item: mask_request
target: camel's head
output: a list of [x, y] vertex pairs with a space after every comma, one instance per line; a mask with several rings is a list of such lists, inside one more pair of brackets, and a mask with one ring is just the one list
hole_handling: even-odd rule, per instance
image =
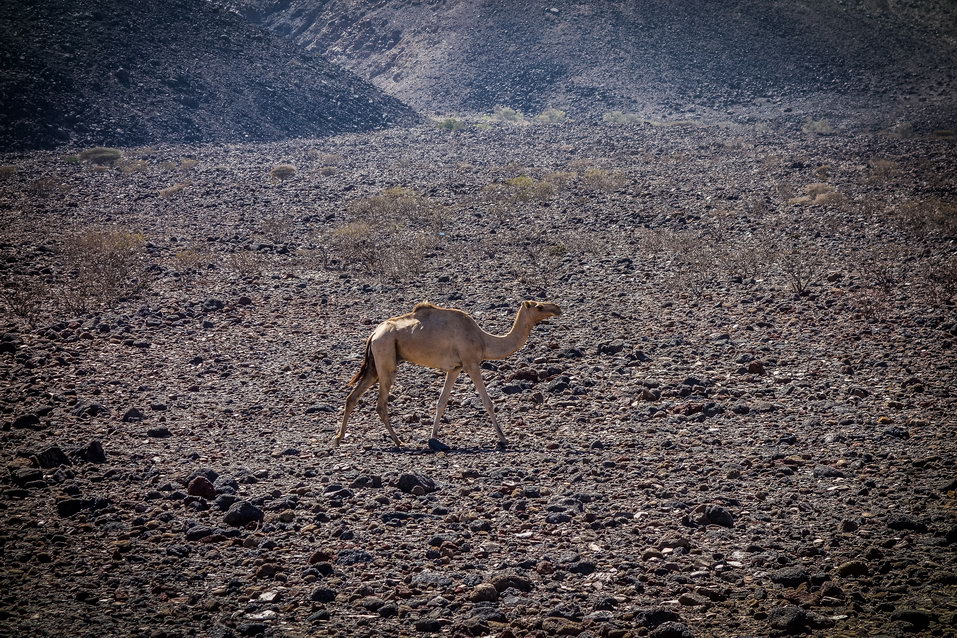
[[560, 316], [562, 312], [559, 306], [553, 303], [534, 301], [523, 301], [522, 308], [527, 314], [531, 321], [532, 325], [537, 324], [555, 316]]

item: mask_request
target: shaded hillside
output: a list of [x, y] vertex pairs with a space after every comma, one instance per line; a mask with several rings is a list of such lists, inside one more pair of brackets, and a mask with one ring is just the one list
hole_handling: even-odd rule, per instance
[[161, 142], [228, 142], [266, 140], [368, 130], [416, 120], [413, 110], [357, 77], [277, 36], [262, 31], [239, 17], [200, 0], [179, 0], [157, 3], [128, 3], [120, 1], [51, 0], [40, 3], [2, 3], [0, 16], [0, 149], [48, 148], [63, 145], [136, 145]]
[[444, 0], [430, 3], [296, 0], [223, 0], [254, 21], [326, 55], [419, 109], [435, 111], [488, 111], [498, 103], [534, 113], [551, 106], [592, 113], [617, 108], [633, 110], [690, 103], [720, 108], [732, 103], [820, 92], [872, 94], [912, 90], [915, 82], [930, 96], [946, 94], [954, 75], [937, 77], [939, 69], [954, 68], [957, 15], [955, 5], [928, 0], [898, 7], [879, 2], [772, 2], [749, 0], [726, 2], [649, 0], [638, 3], [557, 1], [533, 7], [519, 2]]

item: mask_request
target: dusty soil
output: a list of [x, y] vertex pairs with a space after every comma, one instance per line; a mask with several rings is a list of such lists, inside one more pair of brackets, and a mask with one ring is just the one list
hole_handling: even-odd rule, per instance
[[[98, 168], [48, 152], [3, 157], [0, 194], [5, 315], [0, 351], [3, 484], [0, 634], [12, 636], [383, 636], [419, 634], [525, 636], [953, 635], [957, 626], [954, 352], [954, 142], [943, 135], [886, 136], [852, 130], [818, 137], [781, 124], [727, 124], [697, 127], [497, 126], [454, 133], [424, 128], [261, 145], [124, 148], [140, 169]], [[467, 379], [454, 390], [438, 454], [426, 445], [440, 375], [406, 365], [399, 372], [390, 407], [405, 450], [391, 447], [366, 395], [341, 449], [330, 449], [350, 376], [357, 370], [365, 338], [377, 323], [424, 300], [469, 310], [488, 331], [505, 332], [524, 298], [545, 298], [563, 306], [564, 315], [536, 329], [525, 349], [483, 371], [511, 446], [497, 452], [493, 430]], [[352, 202], [396, 185], [417, 191], [442, 218], [385, 279], [370, 273], [332, 230], [356, 219]], [[75, 248], [90, 229], [135, 240], [138, 289], [82, 312], [73, 310], [84, 265]], [[487, 185], [523, 175], [555, 185], [532, 193]], [[269, 178], [278, 162], [298, 169], [288, 180]], [[381, 253], [399, 251], [384, 234]]]

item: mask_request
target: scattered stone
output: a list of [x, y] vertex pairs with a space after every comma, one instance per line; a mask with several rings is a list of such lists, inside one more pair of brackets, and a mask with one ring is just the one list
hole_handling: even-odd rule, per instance
[[336, 599], [337, 593], [336, 591], [325, 587], [320, 587], [312, 591], [309, 599], [315, 602], [326, 603], [332, 602]]
[[130, 423], [133, 422], [138, 422], [142, 421], [145, 417], [142, 411], [137, 408], [132, 407], [123, 414], [121, 421]]
[[249, 523], [262, 521], [264, 516], [263, 511], [246, 501], [239, 501], [232, 504], [227, 511], [225, 515], [224, 520], [227, 525], [238, 527], [243, 526]]
[[146, 431], [147, 436], [154, 438], [167, 438], [172, 436], [172, 434], [168, 427], [164, 426], [157, 427], [151, 428]]
[[928, 629], [932, 622], [936, 622], [937, 618], [936, 614], [931, 613], [923, 610], [907, 608], [902, 608], [894, 611], [890, 617], [892, 621], [901, 621], [912, 624], [914, 630], [921, 631]]
[[862, 561], [857, 560], [853, 560], [844, 563], [837, 567], [837, 572], [840, 576], [847, 577], [867, 576], [870, 572], [867, 564]]
[[422, 474], [404, 473], [399, 476], [395, 485], [402, 491], [408, 493], [412, 493], [415, 487], [420, 487], [424, 493], [437, 492], [438, 488], [432, 479]]
[[428, 447], [432, 450], [436, 452], [448, 452], [452, 449], [450, 447], [439, 440], [435, 438], [430, 438], [428, 441]]
[[41, 425], [39, 417], [34, 414], [26, 414], [15, 418], [11, 424], [11, 427], [15, 429], [40, 429]]
[[803, 632], [807, 626], [807, 616], [805, 610], [795, 605], [787, 605], [787, 606], [775, 608], [768, 614], [768, 622], [772, 628], [781, 631], [792, 634]]
[[496, 577], [492, 580], [492, 584], [496, 590], [500, 593], [509, 588], [513, 588], [525, 593], [530, 592], [533, 588], [533, 584], [531, 580], [522, 576], [515, 574], [504, 574]]
[[62, 517], [67, 518], [73, 516], [81, 511], [90, 507], [90, 501], [81, 499], [72, 498], [60, 500], [56, 503], [57, 513]]
[[97, 440], [93, 440], [87, 446], [79, 448], [71, 452], [70, 456], [73, 460], [91, 462], [89, 463], [100, 464], [107, 462], [107, 458], [101, 443]]
[[492, 583], [480, 583], [470, 592], [469, 599], [473, 602], [496, 602], [498, 599], [498, 590]]
[[774, 582], [789, 587], [796, 587], [803, 583], [809, 582], [809, 574], [803, 567], [797, 566], [789, 566], [771, 572], [770, 579]]
[[194, 496], [198, 496], [208, 500], [212, 500], [216, 498], [216, 491], [214, 486], [206, 476], [198, 476], [188, 483], [187, 494]]
[[374, 556], [370, 553], [359, 549], [346, 549], [339, 552], [335, 562], [341, 565], [355, 565], [355, 564], [372, 562], [374, 560]]
[[899, 514], [895, 514], [888, 517], [887, 524], [890, 529], [901, 531], [907, 530], [921, 533], [925, 533], [929, 530], [925, 524], [907, 515]]
[[683, 623], [674, 621], [666, 621], [650, 631], [650, 638], [693, 638], [693, 634], [689, 628]]
[[662, 608], [640, 608], [635, 610], [635, 621], [642, 626], [651, 629], [655, 628], [664, 623], [669, 622], [680, 622], [681, 618], [676, 612]]
[[41, 468], [48, 469], [71, 464], [70, 460], [58, 446], [51, 446], [32, 456], [31, 461], [37, 466]]

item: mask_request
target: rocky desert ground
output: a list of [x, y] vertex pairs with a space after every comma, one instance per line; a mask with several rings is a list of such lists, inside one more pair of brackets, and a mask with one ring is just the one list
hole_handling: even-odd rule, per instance
[[[599, 636], [953, 636], [957, 627], [955, 417], [955, 149], [952, 131], [919, 122], [869, 129], [797, 110], [775, 120], [729, 115], [726, 121], [516, 123], [477, 118], [369, 133], [254, 145], [173, 146], [5, 154], [0, 162], [4, 309], [0, 356], [3, 464], [0, 634], [8, 636]], [[557, 302], [564, 314], [535, 329], [527, 346], [506, 360], [485, 363], [482, 373], [510, 443], [502, 452], [470, 381], [457, 382], [437, 446], [427, 443], [442, 377], [424, 368], [402, 365], [389, 407], [405, 448], [393, 448], [374, 412], [374, 390], [364, 397], [340, 449], [330, 447], [351, 378], [374, 325], [423, 301], [466, 310], [489, 332], [506, 333], [523, 298]]]

